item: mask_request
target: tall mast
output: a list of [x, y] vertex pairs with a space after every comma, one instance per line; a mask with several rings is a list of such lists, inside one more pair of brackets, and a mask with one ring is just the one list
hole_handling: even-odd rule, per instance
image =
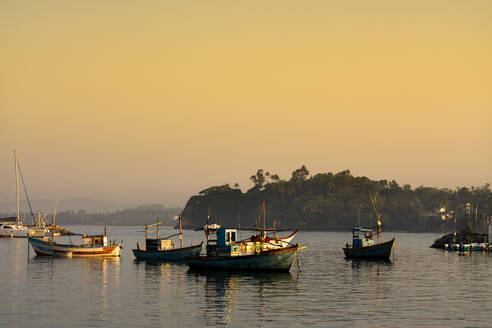
[[16, 152], [14, 148], [14, 154], [15, 168], [16, 186], [16, 193], [17, 211], [17, 225], [19, 225], [20, 217], [20, 197], [19, 193], [18, 176], [18, 163], [17, 161]]

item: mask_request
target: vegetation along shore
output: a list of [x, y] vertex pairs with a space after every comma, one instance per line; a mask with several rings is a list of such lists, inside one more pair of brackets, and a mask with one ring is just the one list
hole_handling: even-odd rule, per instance
[[274, 224], [281, 229], [298, 228], [302, 230], [324, 230], [345, 231], [359, 221], [363, 225], [374, 226], [375, 222], [370, 196], [375, 194], [385, 230], [417, 232], [439, 232], [465, 229], [467, 224], [471, 230], [482, 231], [492, 206], [492, 194], [489, 183], [479, 187], [459, 187], [453, 189], [420, 186], [414, 189], [409, 185], [400, 186], [395, 180], [372, 180], [364, 176], [353, 176], [349, 170], [333, 173], [322, 173], [311, 176], [304, 164], [301, 168], [294, 170], [288, 180], [280, 179], [278, 175], [260, 169], [249, 178], [255, 186], [245, 192], [241, 191], [238, 184], [232, 186], [228, 184], [207, 188], [189, 199], [182, 213], [184, 227], [189, 228], [203, 226], [209, 213], [213, 222], [220, 222], [225, 226], [253, 227], [261, 212], [265, 201], [267, 219], [270, 226]]

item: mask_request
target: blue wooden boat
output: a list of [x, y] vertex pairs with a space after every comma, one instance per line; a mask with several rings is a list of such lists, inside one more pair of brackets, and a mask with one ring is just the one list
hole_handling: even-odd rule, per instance
[[396, 239], [394, 238], [386, 242], [376, 243], [374, 239], [374, 234], [372, 228], [364, 228], [360, 226], [353, 226], [352, 229], [353, 237], [353, 241], [352, 245], [346, 244], [346, 246], [343, 250], [346, 258], [371, 259], [376, 259], [389, 260], [390, 256], [395, 244]]
[[[137, 260], [161, 261], [178, 262], [184, 262], [186, 257], [191, 256], [199, 256], [203, 247], [203, 241], [197, 245], [193, 245], [193, 243], [188, 247], [183, 247], [182, 231], [181, 224], [181, 217], [179, 217], [179, 223], [180, 233], [164, 238], [160, 238], [159, 233], [159, 226], [162, 222], [158, 222], [149, 225], [145, 225], [145, 234], [146, 248], [142, 250], [137, 242], [137, 248], [132, 250]], [[149, 229], [149, 227], [156, 226], [156, 238], [148, 238]], [[179, 235], [180, 247], [176, 248], [170, 238]]]
[[[246, 271], [267, 272], [288, 272], [290, 269], [297, 253], [300, 248], [299, 244], [282, 247], [278, 246], [272, 247], [269, 243], [259, 239], [252, 241], [237, 241], [237, 229], [217, 228], [213, 230], [205, 230], [207, 237], [206, 256], [199, 256], [187, 257], [186, 261], [190, 269], [196, 270]], [[217, 239], [210, 239], [209, 234], [216, 234]], [[261, 231], [260, 236], [265, 235]]]
[[157, 250], [149, 249], [134, 249], [132, 250], [135, 257], [139, 260], [164, 261], [176, 262], [179, 261], [184, 261], [186, 257], [193, 256], [199, 256], [203, 247], [203, 241], [198, 245], [194, 245], [187, 247], [171, 249], [163, 250], [155, 249]]

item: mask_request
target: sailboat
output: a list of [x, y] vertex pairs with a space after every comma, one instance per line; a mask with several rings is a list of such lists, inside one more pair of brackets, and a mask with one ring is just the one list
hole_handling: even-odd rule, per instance
[[353, 240], [352, 245], [346, 244], [345, 248], [343, 248], [344, 252], [346, 258], [371, 259], [376, 259], [389, 260], [392, 251], [395, 245], [396, 239], [394, 238], [389, 241], [383, 242], [381, 241], [382, 237], [382, 224], [380, 214], [376, 206], [376, 200], [375, 196], [371, 196], [371, 200], [377, 219], [377, 241], [374, 240], [374, 233], [372, 228], [366, 228], [359, 225], [352, 227]]
[[[183, 247], [183, 237], [181, 221], [181, 216], [179, 216], [179, 233], [164, 238], [160, 238], [159, 233], [159, 225], [162, 223], [157, 220], [155, 224], [146, 224], [144, 228], [145, 230], [145, 236], [146, 248], [142, 250], [137, 242], [137, 248], [132, 250], [135, 257], [138, 260], [165, 261], [174, 262], [184, 261], [187, 256], [196, 256], [200, 255], [203, 245], [203, 241], [197, 245], [193, 245], [193, 243], [188, 247]], [[148, 233], [153, 231], [149, 231], [149, 227], [156, 226], [156, 238], [148, 238]], [[170, 238], [177, 236], [179, 234], [180, 247], [176, 248]]]
[[0, 224], [0, 237], [21, 238], [27, 238], [30, 231], [26, 226], [24, 226], [20, 220], [20, 205], [19, 182], [18, 176], [19, 170], [19, 166], [15, 149], [14, 150], [15, 173], [16, 183], [16, 196], [17, 212], [17, 216], [12, 220], [8, 221], [9, 218], [3, 219], [5, 220], [3, 224]]

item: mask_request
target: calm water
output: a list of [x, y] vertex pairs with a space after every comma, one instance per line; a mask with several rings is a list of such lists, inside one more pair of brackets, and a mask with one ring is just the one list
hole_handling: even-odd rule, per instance
[[[125, 246], [121, 259], [84, 259], [36, 258], [32, 250], [28, 251], [27, 240], [0, 240], [0, 327], [185, 327], [208, 326], [269, 327], [303, 327], [307, 325], [323, 327], [492, 327], [492, 254], [477, 253], [467, 257], [428, 248], [437, 235], [433, 234], [385, 233], [386, 239], [396, 235], [397, 243], [393, 263], [345, 261], [341, 247], [351, 237], [351, 233], [319, 232], [299, 232], [295, 239], [308, 247], [300, 256], [301, 272], [296, 265], [289, 274], [263, 274], [189, 273], [186, 265], [135, 263], [131, 250], [138, 240], [143, 245], [143, 234], [137, 234], [138, 227], [108, 227], [109, 239], [125, 240]], [[203, 232], [185, 231], [185, 243], [202, 240]], [[78, 232], [102, 232], [102, 227], [76, 226], [69, 229]], [[162, 231], [162, 236], [175, 233], [172, 228]]]

